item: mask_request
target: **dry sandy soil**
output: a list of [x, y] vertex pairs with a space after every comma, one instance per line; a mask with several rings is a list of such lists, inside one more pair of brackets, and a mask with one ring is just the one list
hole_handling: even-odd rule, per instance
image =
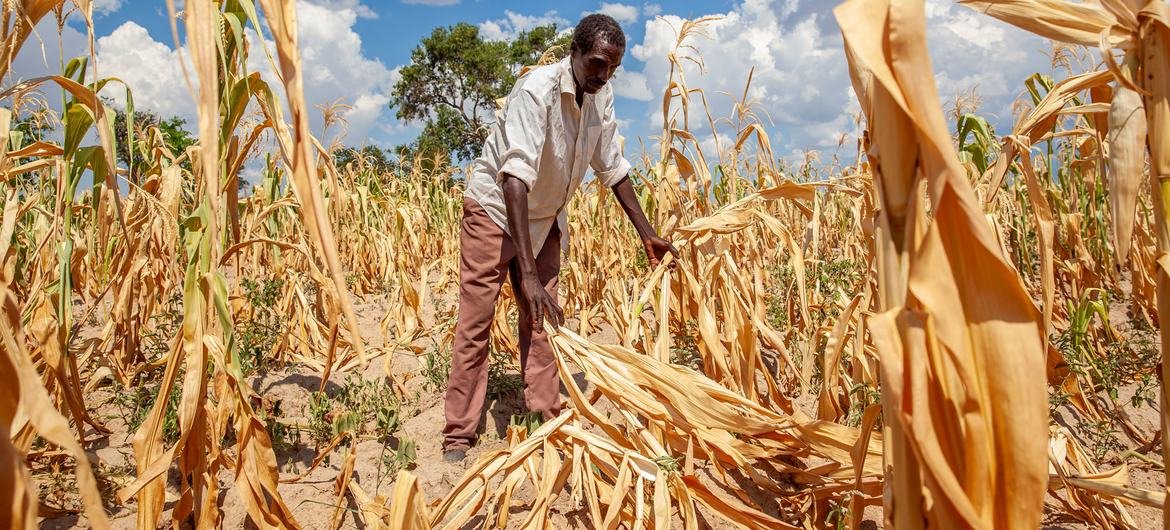
[[[453, 464], [442, 461], [440, 444], [443, 421], [442, 392], [427, 388], [423, 377], [417, 375], [422, 360], [407, 348], [393, 353], [393, 373], [405, 384], [407, 398], [401, 406], [402, 427], [399, 436], [417, 442], [417, 464], [410, 470], [418, 476], [427, 500], [440, 499], [457, 483], [469, 463]], [[303, 528], [322, 529], [329, 528], [337, 499], [334, 484], [344, 460], [345, 448], [336, 449], [324, 463], [295, 482], [280, 485], [280, 492]], [[113, 404], [113, 393], [107, 390], [89, 396], [91, 407], [98, 402], [97, 414], [114, 433], [106, 436], [91, 435], [91, 457], [110, 492], [128, 481], [134, 469], [131, 436], [120, 409]], [[305, 367], [289, 366], [259, 374], [250, 381], [253, 389], [271, 405], [278, 404], [282, 421], [294, 423], [307, 421], [309, 396], [320, 386], [320, 374]], [[505, 434], [511, 416], [523, 412], [523, 398], [516, 392], [488, 403], [480, 444], [469, 452], [468, 463], [489, 452], [506, 447]], [[373, 494], [390, 495], [395, 475], [386, 471], [381, 462], [387, 446], [375, 439], [358, 442], [353, 480]], [[289, 478], [304, 474], [317, 454], [313, 442], [305, 436], [291, 447], [277, 452], [282, 477]], [[219, 476], [224, 529], [250, 527], [242, 504], [232, 490], [232, 476], [227, 471]], [[371, 345], [384, 344], [378, 325], [388, 308], [380, 297], [368, 297], [358, 305], [360, 327]], [[562, 495], [551, 511], [555, 528], [589, 527], [586, 512], [569, 501], [569, 495]], [[1138, 460], [1129, 459], [1134, 486], [1158, 490], [1162, 484], [1161, 471]], [[1043, 527], [1079, 529], [1090, 527], [1061, 513], [1055, 497], [1050, 495]], [[1126, 407], [1132, 422], [1146, 434], [1157, 430], [1157, 412], [1152, 406]], [[112, 504], [108, 508], [114, 528], [134, 528], [135, 504], [131, 501], [125, 505]], [[42, 519], [41, 527], [51, 529], [88, 527], [83, 516], [67, 514]], [[1160, 525], [1159, 511], [1137, 505], [1129, 509], [1141, 528], [1154, 528]], [[347, 497], [341, 528], [363, 528], [354, 502]], [[385, 379], [384, 356], [371, 362], [361, 374], [366, 379]], [[1119, 463], [1122, 452], [1137, 446], [1123, 435], [1118, 436], [1121, 446], [1111, 450], [1107, 458]], [[863, 528], [879, 528], [880, 508], [869, 507]], [[39, 476], [44, 489], [68, 488], [69, 483], [53, 482], [54, 476]], [[601, 330], [592, 337], [597, 342], [617, 342], [612, 333]], [[725, 523], [709, 515], [703, 519], [710, 528], [731, 528]], [[798, 400], [809, 414], [815, 414], [815, 401], [811, 398]], [[425, 323], [433, 326], [436, 320], [433, 305], [424, 312]], [[336, 391], [344, 376], [334, 375], [327, 386]], [[448, 311], [453, 301], [449, 294], [436, 302]], [[424, 349], [434, 343], [428, 336], [415, 343]], [[1070, 418], [1068, 410], [1060, 410], [1056, 419], [1063, 422]], [[1073, 421], [1067, 426], [1080, 437], [1085, 434]], [[65, 494], [63, 504], [76, 506], [76, 498]], [[168, 491], [168, 510], [174, 499], [173, 485]], [[484, 521], [474, 519], [468, 528], [479, 528]], [[511, 518], [513, 527], [522, 520], [521, 516]], [[164, 513], [164, 523], [169, 526], [169, 513]]]

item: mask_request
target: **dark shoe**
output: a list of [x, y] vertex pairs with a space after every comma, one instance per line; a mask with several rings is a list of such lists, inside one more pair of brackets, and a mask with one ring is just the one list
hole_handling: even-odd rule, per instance
[[444, 451], [443, 457], [444, 461], [454, 463], [462, 462], [466, 457], [466, 450], [460, 449], [453, 449], [451, 450]]

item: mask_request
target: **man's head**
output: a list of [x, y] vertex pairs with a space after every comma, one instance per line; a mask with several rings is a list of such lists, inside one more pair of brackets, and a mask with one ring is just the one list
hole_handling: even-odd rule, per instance
[[599, 14], [592, 14], [583, 18], [575, 28], [571, 48], [571, 62], [574, 78], [579, 88], [585, 92], [592, 94], [598, 92], [609, 80], [620, 65], [625, 51], [625, 36], [617, 22], [610, 16]]

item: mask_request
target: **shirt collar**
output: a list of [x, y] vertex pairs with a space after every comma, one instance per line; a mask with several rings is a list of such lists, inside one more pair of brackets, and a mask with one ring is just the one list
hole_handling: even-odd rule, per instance
[[566, 57], [559, 62], [560, 70], [560, 78], [561, 92], [564, 94], [569, 94], [575, 96], [576, 90], [575, 83], [572, 72], [571, 60], [570, 57]]

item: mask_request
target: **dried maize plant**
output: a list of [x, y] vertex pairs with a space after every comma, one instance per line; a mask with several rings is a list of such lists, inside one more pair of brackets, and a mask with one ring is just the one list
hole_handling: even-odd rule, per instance
[[423, 322], [423, 309], [432, 291], [439, 292], [457, 280], [458, 230], [462, 212], [461, 188], [451, 185], [450, 175], [444, 170], [429, 169], [417, 159], [410, 172], [387, 182], [379, 183], [375, 179], [385, 179], [385, 175], [369, 174], [366, 180], [367, 191], [362, 192], [379, 198], [374, 204], [383, 208], [369, 210], [370, 217], [388, 223], [381, 238], [382, 255], [389, 259], [386, 267], [389, 277], [384, 285], [389, 288], [389, 309], [382, 323], [382, 331], [389, 338], [392, 334], [395, 345], [407, 346], [415, 339], [431, 331]]
[[[1114, 242], [1120, 260], [1137, 258], [1151, 261], [1133, 264], [1135, 269], [1144, 268], [1154, 277], [1159, 327], [1164, 332], [1161, 343], [1162, 359], [1166, 358], [1170, 345], [1164, 334], [1170, 307], [1170, 281], [1166, 256], [1170, 253], [1170, 223], [1166, 212], [1170, 194], [1170, 85], [1170, 7], [1163, 1], [1126, 0], [1081, 5], [1048, 1], [973, 1], [965, 3], [987, 14], [1027, 30], [1058, 41], [1099, 47], [1115, 86], [1110, 100], [1108, 119], [1108, 155]], [[1154, 216], [1151, 227], [1155, 237], [1155, 253], [1151, 256], [1140, 251], [1126, 253], [1127, 248], [1137, 250], [1130, 238], [1140, 231], [1134, 229], [1136, 200], [1145, 168], [1148, 149], [1150, 187]], [[1170, 415], [1165, 406], [1170, 396], [1170, 368], [1163, 361], [1161, 388], [1161, 424], [1163, 441], [1170, 432]], [[1163, 509], [1163, 524], [1170, 527], [1170, 510]], [[1170, 449], [1163, 443], [1162, 452], [1163, 460], [1170, 458]], [[1114, 50], [1125, 52], [1119, 62]]]
[[[170, 447], [163, 446], [162, 423], [166, 401], [159, 399], [133, 439], [139, 472], [135, 481], [118, 492], [121, 499], [137, 496], [139, 527], [154, 527], [162, 513], [165, 473], [174, 461], [180, 473], [179, 498], [170, 515], [175, 525], [190, 521], [201, 527], [219, 524], [218, 473], [230, 469], [251, 521], [263, 528], [298, 527], [278, 491], [275, 461], [265, 425], [252, 407], [252, 389], [244, 382], [239, 348], [233, 329], [232, 302], [222, 269], [233, 259], [301, 263], [313, 285], [332, 286], [329, 300], [309, 302], [294, 268], [281, 269], [293, 287], [284, 293], [285, 309], [301, 325], [288, 327], [311, 344], [297, 359], [327, 371], [337, 365], [344, 367], [364, 358], [364, 350], [356, 328], [329, 223], [322, 206], [321, 185], [317, 178], [315, 142], [309, 135], [296, 48], [295, 17], [289, 4], [265, 2], [265, 20], [274, 39], [293, 124], [285, 124], [282, 107], [260, 75], [245, 70], [248, 43], [243, 30], [249, 23], [259, 32], [259, 16], [251, 1], [230, 1], [222, 3], [187, 3], [185, 13], [186, 33], [198, 82], [199, 146], [191, 150], [196, 205], [181, 225], [187, 266], [183, 284], [183, 322], [168, 358], [158, 395], [168, 395], [181, 382], [178, 443]], [[245, 213], [247, 224], [241, 225], [237, 178], [261, 133], [270, 129], [276, 137], [282, 159], [280, 172], [270, 163], [262, 188], [270, 202], [254, 214]], [[347, 356], [335, 356], [343, 313], [350, 328]], [[279, 176], [290, 174], [293, 197], [276, 199]], [[272, 253], [249, 256], [238, 254], [242, 250], [268, 244], [289, 256]], [[243, 127], [249, 106], [255, 104], [264, 118]], [[295, 209], [308, 237], [298, 232], [285, 209]], [[314, 314], [319, 303], [327, 309], [327, 327]], [[333, 330], [325, 345], [320, 344], [321, 328]], [[324, 256], [324, 267], [317, 265], [313, 255]], [[235, 443], [220, 444], [227, 437]]]
[[[1131, 255], [1130, 304], [1133, 321], [1149, 324], [1155, 315], [1152, 279], [1147, 279], [1152, 268], [1152, 242], [1145, 227], [1152, 225], [1149, 203], [1134, 209], [1141, 197], [1120, 178], [1107, 178], [1104, 170], [1111, 160], [1126, 153], [1116, 150], [1118, 130], [1110, 127], [1110, 119], [1117, 120], [1120, 114], [1110, 112], [1109, 100], [1113, 98], [1112, 76], [1106, 71], [1074, 75], [1056, 84], [1037, 74], [1026, 81], [1035, 108], [1022, 115], [1012, 134], [1005, 137], [1001, 157], [984, 173], [991, 184], [988, 210], [999, 214], [988, 219], [1009, 219], [1010, 228], [1004, 238], [1022, 278], [1042, 306], [1049, 338], [1048, 377], [1053, 388], [1069, 397], [1068, 403], [1087, 421], [1116, 423], [1140, 448], [1154, 443], [1134, 425], [1111, 392], [1098, 391], [1110, 376], [1100, 367], [1121, 366], [1135, 377], [1155, 377], [1156, 367], [1137, 366], [1130, 372], [1135, 356], [1114, 346], [1127, 340], [1111, 323], [1107, 308], [1109, 293], [1126, 291], [1112, 251], [1115, 245], [1120, 256]], [[1009, 169], [1015, 167], [1018, 178], [1006, 188], [1014, 193], [998, 193]], [[1054, 155], [1047, 155], [1039, 147], [1055, 138], [1064, 139]], [[1040, 247], [1038, 252], [1025, 240], [1034, 233]], [[1127, 225], [1132, 233], [1118, 237], [1117, 232]], [[1128, 215], [1129, 219], [1110, 221], [1111, 217]], [[1132, 239], [1139, 242], [1130, 248], [1125, 244]], [[1052, 157], [1060, 168], [1054, 171]]]
[[[509, 448], [483, 456], [431, 513], [429, 528], [460, 528], [479, 513], [504, 528], [525, 482], [536, 492], [521, 527], [549, 527], [548, 510], [569, 484], [573, 501], [585, 504], [589, 518], [580, 523], [598, 527], [699, 527], [698, 507], [745, 528], [797, 528], [823, 517], [828, 499], [837, 499], [844, 490], [869, 490], [872, 496], [880, 490], [878, 443], [848, 427], [778, 414], [721, 386], [693, 370], [655, 360], [652, 356], [621, 347], [595, 344], [566, 329], [553, 337], [562, 376], [574, 407], [530, 434], [514, 426], [509, 432]], [[734, 478], [776, 496], [781, 519], [765, 514], [752, 498], [736, 487], [737, 500], [715, 493], [699, 476], [727, 483]], [[570, 377], [572, 365], [583, 369], [587, 380], [597, 386], [591, 398]], [[596, 403], [604, 396], [619, 416], [603, 413]], [[819, 466], [806, 468], [798, 459], [818, 457]], [[397, 492], [393, 503], [411, 503]], [[704, 473], [696, 470], [707, 462], [711, 467]]]
[[[479, 514], [503, 527], [517, 501], [530, 508], [521, 526], [548, 526], [548, 510], [569, 483], [573, 501], [587, 504], [587, 525], [666, 528], [674, 524], [697, 528], [700, 510], [750, 528], [788, 528], [818, 524], [835, 508], [852, 501], [855, 510], [880, 501], [879, 436], [870, 436], [878, 411], [871, 406], [860, 429], [832, 422], [850, 404], [838, 394], [848, 376], [826, 375], [824, 421], [797, 412], [785, 392], [803, 377], [785, 349], [787, 340], [765, 320], [764, 283], [772, 281], [763, 263], [780, 259], [791, 264], [804, 291], [804, 247], [787, 226], [857, 226], [859, 209], [854, 205], [861, 192], [842, 182], [797, 183], [786, 180], [763, 161], [771, 159], [768, 140], [756, 122], [747, 124], [732, 150], [735, 170], [716, 183], [683, 150], [703, 159], [697, 140], [687, 129], [670, 129], [684, 148], [672, 147], [663, 173], [644, 176], [641, 199], [648, 210], [671, 225], [682, 259], [630, 279], [604, 278], [591, 271], [612, 270], [636, 261], [636, 240], [598, 184], [576, 197], [570, 207], [570, 228], [614, 235], [600, 238], [572, 238], [565, 279], [569, 300], [583, 333], [604, 325], [616, 331], [620, 345], [598, 345], [567, 329], [552, 337], [563, 379], [574, 407], [532, 433], [513, 429], [508, 450], [485, 455], [430, 513], [429, 525], [457, 528]], [[846, 341], [847, 331], [860, 329], [860, 297], [842, 302], [847, 314], [826, 330], [802, 320], [796, 328], [819, 328], [807, 336], [824, 338], [833, 354], [824, 356], [824, 368], [838, 369], [844, 349], [865, 357], [860, 337]], [[389, 516], [379, 508], [361, 510], [368, 524], [386, 524]], [[738, 157], [749, 139], [757, 141], [762, 158]], [[664, 101], [692, 94], [673, 79]], [[810, 368], [822, 343], [806, 345]], [[420, 492], [409, 488], [395, 502], [411, 502]], [[744, 487], [775, 499], [762, 505]], [[582, 370], [591, 394], [570, 375]], [[812, 304], [808, 297], [796, 297], [802, 313]], [[698, 32], [702, 25], [687, 22], [682, 32]], [[854, 240], [848, 252], [863, 251], [864, 245]], [[705, 480], [713, 480], [723, 491], [717, 494]], [[743, 175], [769, 174], [768, 178], [746, 179]], [[815, 299], [823, 307], [840, 301]], [[680, 47], [695, 48], [680, 38]]]
[[1102, 472], [1098, 470], [1091, 457], [1069, 435], [1064, 428], [1053, 428], [1049, 442], [1049, 466], [1053, 487], [1067, 489], [1067, 495], [1057, 497], [1065, 511], [1100, 528], [1137, 528], [1137, 524], [1127, 510], [1125, 501], [1161, 508], [1165, 497], [1163, 493], [1143, 490], [1131, 487], [1126, 465]]
[[[86, 410], [78, 351], [86, 349], [74, 326], [75, 295], [93, 303], [103, 271], [90, 266], [109, 263], [108, 249], [128, 237], [116, 190], [110, 110], [95, 95], [109, 80], [86, 83], [84, 62], [70, 62], [63, 75], [31, 79], [0, 90], [0, 98], [19, 108], [45, 84], [62, 88], [62, 145], [29, 137], [14, 128], [11, 108], [0, 109], [0, 181], [3, 185], [3, 219], [0, 223], [0, 296], [3, 300], [3, 367], [5, 380], [13, 383], [5, 392], [2, 421], [5, 473], [2, 481], [7, 505], [2, 516], [11, 528], [33, 528], [39, 502], [35, 497], [36, 486], [29, 480], [28, 463], [37, 466], [54, 458], [54, 452], [72, 458], [82, 504], [92, 527], [108, 528], [89, 460], [80, 443], [89, 427], [101, 433], [106, 428]], [[0, 35], [5, 43], [0, 63], [0, 76], [7, 74], [9, 66], [37, 23], [50, 13], [60, 15], [64, 2], [5, 2], [0, 9]], [[87, 171], [94, 181], [93, 191], [88, 197], [76, 191]], [[85, 219], [87, 210], [104, 222], [102, 230], [86, 229]], [[95, 129], [101, 145], [81, 146], [84, 136]], [[88, 21], [91, 7], [86, 1], [80, 6]], [[50, 445], [33, 450], [35, 439]], [[86, 260], [88, 254], [98, 255], [100, 259]]]
[[[1035, 528], [1039, 523], [1047, 481], [1044, 464], [1047, 417], [1045, 382], [1034, 375], [1043, 371], [1044, 349], [1040, 316], [985, 218], [948, 135], [925, 43], [925, 17], [922, 4], [856, 0], [835, 9], [844, 36], [851, 77], [867, 121], [870, 144], [867, 150], [879, 202], [876, 233], [879, 313], [868, 319], [869, 331], [880, 356], [883, 412], [887, 426], [885, 442], [888, 521], [898, 528]], [[930, 219], [922, 189], [929, 199]]]
[[[168, 449], [163, 442], [162, 425], [167, 401], [159, 398], [133, 439], [138, 471], [135, 481], [118, 492], [123, 501], [134, 495], [137, 500], [137, 526], [156, 526], [163, 512], [166, 472], [175, 462], [179, 473], [179, 499], [171, 513], [173, 524], [217, 525], [220, 517], [218, 506], [219, 470], [234, 467], [239, 491], [252, 517], [266, 527], [296, 524], [276, 491], [273, 456], [267, 434], [249, 404], [250, 389], [244, 384], [231, 332], [232, 324], [225, 277], [218, 270], [224, 237], [238, 220], [219, 206], [224, 194], [221, 178], [231, 164], [232, 150], [225, 145], [234, 133], [243, 102], [228, 97], [239, 73], [238, 54], [243, 54], [241, 39], [227, 36], [219, 30], [221, 18], [232, 18], [238, 26], [246, 17], [239, 4], [228, 5], [222, 14], [216, 4], [199, 2], [186, 5], [186, 32], [200, 89], [196, 95], [200, 144], [191, 152], [196, 206], [183, 223], [182, 237], [187, 262], [183, 285], [183, 319], [178, 338], [168, 356], [158, 395], [167, 397], [178, 384], [181, 388], [178, 441]], [[231, 456], [220, 447], [230, 423], [238, 438]]]

